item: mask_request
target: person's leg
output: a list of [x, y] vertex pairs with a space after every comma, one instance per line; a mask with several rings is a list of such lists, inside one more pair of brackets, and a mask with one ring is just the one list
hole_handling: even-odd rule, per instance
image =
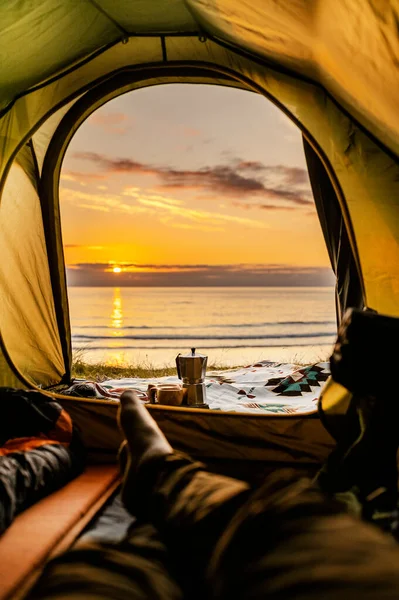
[[79, 546], [49, 563], [29, 598], [33, 599], [76, 600], [182, 600], [183, 596], [180, 588], [170, 574], [167, 551], [154, 527], [148, 525], [134, 525], [131, 531], [124, 541], [116, 545], [87, 543]]
[[[146, 519], [156, 520], [159, 526], [180, 509], [175, 502], [184, 501], [184, 510], [196, 513], [199, 507], [203, 516], [217, 505], [222, 505], [225, 501], [249, 490], [248, 484], [242, 481], [206, 472], [206, 467], [202, 463], [192, 460], [188, 455], [174, 451], [154, 420], [133, 391], [127, 391], [122, 394], [118, 421], [126, 439], [126, 444], [122, 448], [121, 455], [125, 454], [122, 499], [125, 505], [131, 513]], [[183, 491], [185, 498], [190, 498], [189, 504], [179, 496]]]
[[190, 598], [200, 595], [205, 573], [216, 542], [237, 510], [246, 500], [250, 492], [249, 485], [245, 482], [207, 472], [204, 465], [181, 453], [174, 452], [150, 414], [133, 392], [126, 392], [122, 395], [119, 422], [127, 440], [128, 450], [127, 464], [125, 469], [122, 498], [127, 509], [142, 521], [149, 521], [156, 527], [168, 549], [176, 576]]
[[399, 583], [399, 549], [393, 538], [378, 529], [345, 512], [342, 505], [329, 501], [314, 484], [306, 480], [295, 480], [295, 474], [288, 474], [285, 479], [280, 476], [269, 476], [263, 487], [253, 494], [246, 504], [237, 512], [218, 543], [212, 558], [208, 572], [208, 588], [214, 591], [214, 597], [224, 600], [234, 597], [249, 600], [295, 600], [310, 600], [322, 598], [326, 600], [393, 600], [398, 597]]
[[[392, 538], [346, 513], [342, 505], [328, 501], [317, 486], [306, 480], [296, 480], [295, 472], [286, 480], [279, 475], [270, 476], [262, 488], [252, 494], [244, 483], [206, 473], [200, 465], [183, 456], [170, 452], [170, 447], [146, 463], [138, 458], [137, 447], [143, 455], [143, 440], [137, 441], [137, 433], [151, 418], [139, 402], [127, 396], [122, 399], [121, 422], [129, 443], [129, 451], [137, 458], [130, 465], [129, 484], [124, 493], [125, 501], [155, 523], [172, 555], [174, 569], [179, 568], [189, 576], [181, 582], [190, 599], [205, 593], [200, 581], [208, 570], [206, 591], [209, 596], [227, 600], [230, 596], [256, 600], [265, 598], [306, 600], [314, 598], [349, 600], [356, 598], [392, 599], [397, 597], [399, 586], [399, 552]], [[159, 430], [151, 424], [153, 435], [160, 436]], [[123, 419], [125, 407], [129, 409], [129, 418]], [[137, 505], [132, 486], [136, 486], [136, 498], [142, 498]], [[146, 435], [149, 446], [151, 435]], [[189, 578], [195, 583], [190, 588]]]

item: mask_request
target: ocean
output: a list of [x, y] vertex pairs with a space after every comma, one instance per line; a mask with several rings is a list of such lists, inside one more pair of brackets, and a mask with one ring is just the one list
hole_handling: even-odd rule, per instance
[[330, 354], [336, 333], [334, 289], [327, 287], [202, 287], [183, 288], [123, 287], [70, 287], [68, 291], [70, 307], [73, 351], [79, 353], [86, 362], [105, 362], [111, 364], [137, 364], [163, 367], [174, 365], [175, 356], [180, 352], [186, 354], [192, 347], [209, 356], [208, 364], [231, 366], [246, 365], [262, 360], [308, 363], [326, 360]]

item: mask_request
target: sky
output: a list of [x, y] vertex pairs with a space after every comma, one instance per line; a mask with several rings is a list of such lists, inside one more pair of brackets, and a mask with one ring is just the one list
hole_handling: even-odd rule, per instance
[[208, 85], [170, 84], [134, 91], [111, 101], [92, 114], [80, 128], [69, 145], [61, 172], [60, 197], [64, 245], [69, 285], [111, 286], [276, 285], [333, 285], [333, 278], [309, 183], [300, 132], [282, 112], [261, 95], [245, 91]]

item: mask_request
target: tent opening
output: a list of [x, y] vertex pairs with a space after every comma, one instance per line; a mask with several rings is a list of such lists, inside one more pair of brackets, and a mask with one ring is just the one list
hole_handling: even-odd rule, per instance
[[[5, 171], [5, 192], [2, 199], [3, 217], [5, 221], [12, 222], [5, 208], [14, 188], [12, 174], [21, 167], [36, 188], [31, 205], [27, 205], [26, 222], [32, 218], [39, 219], [40, 234], [27, 244], [24, 253], [31, 256], [37, 272], [35, 277], [40, 290], [26, 288], [26, 295], [32, 302], [25, 302], [26, 309], [21, 307], [22, 317], [5, 302], [2, 314], [2, 353], [19, 379], [47, 386], [71, 380], [71, 337], [61, 229], [58, 186], [62, 159], [69, 142], [82, 123], [91, 113], [111, 99], [130, 91], [172, 83], [214, 83], [218, 85], [254, 91], [270, 99], [301, 128], [304, 140], [305, 153], [318, 215], [336, 280], [335, 296], [338, 321], [346, 306], [365, 306], [366, 290], [358, 251], [356, 234], [363, 223], [357, 220], [355, 230], [351, 217], [351, 208], [344, 190], [352, 198], [355, 191], [349, 184], [357, 182], [357, 170], [342, 171], [333, 145], [327, 143], [328, 139], [341, 146], [342, 140], [336, 140], [332, 121], [327, 128], [319, 128], [321, 116], [309, 101], [313, 94], [320, 99], [318, 89], [308, 82], [294, 81], [282, 73], [268, 69], [276, 78], [260, 79], [255, 72], [249, 73], [239, 62], [232, 68], [210, 62], [175, 61], [169, 64], [136, 65], [114, 70], [111, 77], [94, 79], [90, 87], [68, 88], [68, 94], [58, 106], [54, 96], [52, 109], [46, 114], [44, 105], [39, 108], [43, 115], [31, 130], [34, 136], [15, 150]], [[19, 239], [14, 234], [5, 241], [10, 247], [12, 257], [19, 260]], [[383, 289], [374, 287], [377, 296], [368, 295], [368, 306], [379, 307]], [[29, 260], [22, 270], [24, 286], [31, 281]], [[3, 369], [3, 380], [13, 384], [14, 377], [9, 369]], [[42, 339], [37, 335], [38, 329], [45, 327], [47, 336]], [[8, 277], [8, 281], [20, 291], [21, 286]], [[33, 345], [36, 350], [29, 354], [25, 350]], [[338, 119], [340, 113], [331, 105], [331, 109]], [[33, 320], [30, 308], [34, 308], [35, 316]], [[25, 327], [28, 318], [30, 327]], [[35, 211], [34, 217], [28, 210]]]
[[334, 279], [312, 194], [300, 131], [279, 109], [259, 94], [220, 86], [172, 84], [141, 89], [117, 97], [94, 112], [76, 132], [65, 155], [60, 180], [60, 198], [74, 354], [81, 361], [161, 367], [173, 365], [176, 354], [194, 346], [209, 356], [210, 365], [237, 366], [264, 360], [307, 363], [327, 359], [335, 333]]

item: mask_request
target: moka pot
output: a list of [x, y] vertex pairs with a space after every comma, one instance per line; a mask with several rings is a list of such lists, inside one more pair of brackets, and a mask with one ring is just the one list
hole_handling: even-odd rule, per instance
[[176, 364], [178, 377], [182, 380], [185, 393], [185, 404], [191, 407], [200, 408], [210, 408], [206, 403], [206, 394], [205, 381], [207, 361], [207, 356], [196, 353], [195, 348], [191, 348], [191, 354], [184, 355], [180, 354], [176, 357]]

